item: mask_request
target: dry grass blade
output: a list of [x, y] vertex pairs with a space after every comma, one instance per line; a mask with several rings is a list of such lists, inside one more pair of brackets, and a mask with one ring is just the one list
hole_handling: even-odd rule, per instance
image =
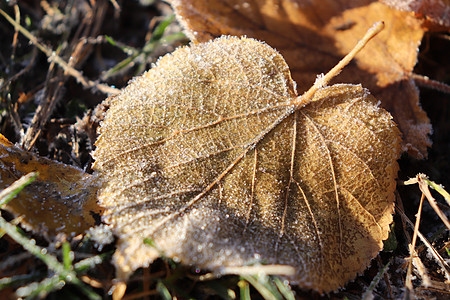
[[406, 291], [404, 300], [405, 299], [410, 299], [414, 297], [414, 289], [412, 283], [412, 275], [413, 261], [417, 259], [419, 259], [415, 249], [415, 247], [417, 239], [418, 231], [419, 233], [420, 218], [422, 211], [423, 201], [425, 197], [422, 195], [421, 197], [417, 215], [416, 216], [416, 221], [414, 226], [414, 230], [413, 234], [412, 241], [409, 245], [409, 249], [410, 255], [408, 263], [407, 275], [406, 276], [405, 285]]
[[[423, 194], [427, 199], [431, 206], [442, 221], [449, 230], [450, 230], [450, 223], [448, 219], [438, 206], [436, 201], [433, 196], [432, 196], [428, 187], [429, 183], [430, 182], [425, 174], [418, 174], [416, 177], [404, 182], [405, 185], [408, 185], [417, 183], [419, 186], [419, 188]], [[447, 197], [444, 196], [449, 194], [446, 192], [442, 192], [442, 193], [447, 201], [448, 201]], [[437, 187], [436, 183], [433, 185]]]
[[291, 276], [295, 275], [295, 268], [285, 265], [256, 265], [252, 266], [232, 267], [224, 267], [216, 273], [221, 274], [226, 274], [247, 275], [268, 274], [272, 275], [276, 275]]
[[2, 10], [0, 8], [0, 14], [27, 38], [33, 44], [40, 50], [47, 55], [49, 61], [54, 62], [60, 66], [65, 72], [73, 77], [80, 83], [87, 88], [93, 88], [103, 93], [108, 94], [116, 94], [120, 91], [115, 88], [102, 83], [98, 83], [84, 77], [81, 72], [72, 67], [64, 60], [60, 56], [56, 55], [56, 52], [39, 42], [37, 38], [30, 32], [7, 14]]
[[[444, 273], [447, 281], [450, 281], [450, 267], [448, 263], [446, 261], [432, 245], [423, 234], [419, 231], [417, 231], [417, 235], [427, 248], [436, 262]], [[397, 212], [399, 213], [402, 218], [402, 219], [410, 228], [414, 229], [415, 227], [414, 222], [413, 224], [401, 209], [397, 208]]]
[[[449, 194], [441, 187], [429, 181], [426, 175], [422, 174], [418, 174], [416, 177], [404, 182], [405, 185], [408, 185], [417, 183], [422, 193], [414, 227], [414, 231], [412, 241], [409, 246], [410, 254], [405, 284], [406, 290], [405, 299], [413, 298], [414, 292], [412, 281], [412, 271], [413, 263], [422, 280], [422, 285], [426, 288], [431, 285], [431, 281], [423, 264], [416, 252], [415, 247], [417, 236], [419, 236], [435, 258], [438, 264], [440, 265], [446, 276], [447, 280], [450, 278], [449, 270], [449, 266], [432, 245], [420, 234], [419, 230], [420, 218], [423, 206], [423, 201], [426, 197], [429, 203], [448, 229], [450, 229], [450, 224], [447, 218], [439, 208], [428, 187], [428, 185], [439, 188], [440, 192], [444, 197]], [[401, 212], [403, 218], [405, 218], [404, 214]]]
[[[45, 87], [40, 98], [40, 102], [32, 121], [21, 141], [22, 147], [28, 150], [32, 148], [40, 135], [44, 126], [62, 97], [64, 93], [64, 84], [68, 76], [72, 76], [80, 83], [87, 88], [94, 88], [100, 91], [111, 93], [117, 92], [117, 90], [102, 84], [97, 83], [86, 78], [77, 70], [73, 67], [79, 62], [83, 61], [85, 52], [89, 52], [90, 46], [82, 42], [75, 45], [68, 43], [62, 43], [55, 52], [53, 50], [39, 42], [37, 38], [17, 21], [12, 18], [2, 10], [0, 8], [0, 14], [20, 32], [33, 44], [47, 56], [50, 64]], [[98, 26], [94, 24], [87, 24], [92, 21], [83, 21], [79, 26], [74, 39], [82, 32], [87, 35], [90, 30], [95, 31]], [[68, 47], [71, 53], [66, 53], [71, 58], [68, 64], [60, 55], [66, 52]], [[97, 13], [94, 18], [88, 18], [85, 20], [94, 20], [101, 23], [102, 18], [102, 14]], [[100, 1], [92, 10], [102, 11], [101, 5]], [[59, 65], [61, 69], [54, 69], [55, 64]]]

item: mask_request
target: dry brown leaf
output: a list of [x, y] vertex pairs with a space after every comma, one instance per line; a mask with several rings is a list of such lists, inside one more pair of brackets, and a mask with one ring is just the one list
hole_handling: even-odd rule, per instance
[[409, 13], [395, 10], [375, 0], [348, 0], [344, 1], [326, 0], [254, 0], [250, 1], [234, 0], [170, 0], [179, 19], [193, 41], [202, 42], [224, 34], [238, 36], [244, 35], [265, 41], [280, 52], [286, 60], [292, 71], [292, 77], [300, 85], [299, 90], [304, 91], [314, 82], [316, 75], [327, 71], [337, 63], [353, 46], [356, 42], [375, 21], [384, 20], [387, 27], [368, 48], [355, 59], [355, 63], [350, 65], [336, 78], [336, 82], [360, 83], [372, 93], [393, 116], [403, 134], [404, 141], [403, 148], [414, 156], [422, 158], [427, 156], [427, 147], [431, 146], [429, 135], [431, 131], [431, 125], [427, 116], [420, 106], [418, 90], [410, 75], [416, 62], [417, 52], [423, 35], [422, 22]]
[[[281, 55], [267, 45], [248, 38], [223, 37], [212, 42], [190, 45], [161, 58], [155, 67], [131, 83], [122, 93], [111, 99], [111, 104], [101, 128], [94, 157], [96, 161], [94, 168], [99, 172], [104, 184], [99, 194], [100, 204], [105, 207], [105, 220], [118, 237], [118, 245], [113, 260], [119, 271], [119, 277], [125, 278], [135, 269], [146, 266], [162, 252], [178, 261], [221, 273], [227, 272], [227, 267], [242, 266], [260, 263], [291, 265], [297, 271], [290, 279], [303, 287], [325, 292], [337, 289], [363, 271], [382, 247], [382, 240], [387, 238], [392, 216], [397, 162], [400, 150], [399, 132], [386, 111], [378, 107], [376, 100], [359, 85], [335, 85], [318, 90], [309, 104], [299, 108], [296, 88], [287, 65]], [[155, 241], [156, 249], [143, 244], [145, 237]]]
[[445, 27], [450, 28], [450, 0], [380, 0], [383, 2], [397, 9], [405, 11], [415, 12], [419, 17], [422, 16], [431, 21]]
[[101, 209], [96, 203], [97, 198], [96, 193], [98, 186], [94, 178], [80, 169], [40, 157], [16, 147], [0, 134], [0, 189], [6, 188], [23, 175], [32, 172], [39, 172], [38, 178], [21, 192], [5, 208], [18, 216], [22, 216], [24, 225], [35, 232], [44, 235], [54, 236], [58, 233], [75, 234], [81, 233], [95, 225], [94, 213], [100, 213]]

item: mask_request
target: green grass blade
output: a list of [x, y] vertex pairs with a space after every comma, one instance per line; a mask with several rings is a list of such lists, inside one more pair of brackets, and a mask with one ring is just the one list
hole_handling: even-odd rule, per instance
[[35, 241], [29, 239], [18, 232], [16, 226], [13, 225], [7, 222], [4, 218], [0, 217], [0, 226], [6, 233], [26, 250], [34, 255], [43, 261], [47, 265], [49, 269], [64, 276], [75, 275], [71, 272], [67, 271], [62, 264], [59, 263], [56, 258], [50, 255], [46, 254], [46, 249], [35, 245]]
[[184, 33], [180, 32], [176, 33], [174, 33], [166, 36], [161, 39], [161, 42], [164, 43], [171, 43], [185, 39], [187, 39], [186, 35]]
[[102, 80], [105, 80], [119, 72], [126, 69], [127, 67], [131, 66], [133, 62], [140, 54], [141, 53], [133, 53], [132, 55], [128, 57], [121, 61], [101, 76]]
[[154, 52], [157, 47], [163, 42], [174, 42], [185, 37], [184, 34], [179, 33], [170, 35], [165, 38], [164, 37], [165, 32], [167, 28], [173, 21], [175, 17], [174, 15], [171, 15], [158, 24], [153, 31], [151, 36], [147, 43], [143, 46], [141, 50], [126, 46], [116, 41], [109, 36], [105, 36], [106, 40], [112, 45], [118, 47], [125, 53], [129, 56], [118, 63], [102, 75], [102, 80], [105, 80], [115, 75], [121, 71], [123, 71], [137, 64], [136, 61], [141, 61], [140, 68], [138, 68], [138, 74], [142, 73], [145, 69], [146, 63], [146, 58]]
[[70, 248], [70, 244], [67, 241], [62, 244], [62, 250], [63, 264], [65, 269], [68, 270], [72, 270], [72, 265], [74, 253], [72, 252]]
[[113, 251], [106, 253], [104, 253], [87, 258], [78, 262], [73, 265], [73, 269], [78, 273], [83, 272], [94, 267], [94, 266], [103, 262], [104, 260], [112, 255]]
[[241, 280], [238, 282], [238, 286], [240, 290], [240, 299], [243, 300], [251, 300], [250, 292], [250, 288], [249, 283], [245, 280]]
[[294, 292], [291, 289], [288, 283], [282, 281], [279, 277], [275, 276], [274, 275], [273, 280], [274, 282], [280, 292], [285, 299], [290, 300], [295, 300], [295, 296]]
[[37, 274], [25, 274], [23, 275], [16, 275], [16, 276], [0, 278], [0, 290], [5, 289], [3, 288], [21, 285], [23, 285], [30, 282], [31, 281], [41, 279], [43, 277]]
[[175, 15], [171, 15], [165, 19], [160, 23], [157, 26], [154, 30], [149, 41], [149, 43], [153, 43], [152, 42], [161, 40], [168, 26], [172, 23], [175, 18]]
[[446, 201], [449, 206], [450, 206], [450, 195], [443, 187], [443, 186], [432, 181], [427, 178], [425, 178], [425, 182], [432, 188], [442, 195]]
[[47, 278], [40, 282], [34, 282], [23, 287], [21, 287], [16, 291], [16, 295], [20, 298], [26, 297], [26, 299], [42, 298], [54, 291], [62, 288], [66, 284], [58, 275], [54, 275], [53, 277]]
[[[72, 260], [69, 245], [63, 246], [63, 257], [64, 263], [62, 264], [58, 261], [56, 257], [47, 253], [47, 249], [40, 247], [35, 244], [35, 240], [27, 238], [18, 227], [8, 222], [2, 217], [0, 215], [0, 228], [27, 251], [43, 261], [47, 266], [51, 270], [56, 274], [40, 283], [32, 283], [26, 287], [21, 288], [17, 291], [24, 294], [28, 293], [36, 296], [42, 293], [45, 294], [52, 290], [59, 289], [60, 281], [72, 283], [82, 290], [85, 295], [90, 299], [100, 299], [102, 298], [87, 287], [78, 279], [76, 274], [72, 269]], [[30, 173], [15, 182], [9, 187], [0, 192], [0, 200], [3, 204], [8, 202], [16, 195], [27, 185], [33, 181], [38, 175], [37, 173]]]
[[162, 299], [167, 300], [172, 300], [172, 296], [171, 296], [170, 292], [163, 282], [160, 279], [157, 283], [157, 284], [156, 288], [160, 295]]
[[107, 35], [104, 36], [107, 42], [113, 46], [118, 48], [128, 55], [131, 55], [139, 52], [139, 50], [135, 48], [124, 44], [115, 40], [114, 38]]
[[388, 269], [392, 259], [378, 272], [378, 273], [372, 281], [367, 290], [363, 294], [361, 299], [365, 300], [372, 299], [373, 299], [373, 293], [376, 287], [383, 276]]
[[[82, 290], [85, 295], [90, 299], [95, 299], [93, 300], [101, 299], [101, 297], [93, 292], [82, 283], [77, 277], [76, 273], [71, 270], [67, 270], [64, 265], [59, 262], [55, 257], [48, 254], [45, 248], [42, 248], [36, 245], [35, 244], [34, 240], [31, 240], [24, 236], [19, 232], [15, 226], [9, 223], [0, 216], [0, 226], [6, 233], [26, 250], [34, 255], [40, 259], [46, 264], [48, 268], [56, 273], [60, 278], [66, 282], [71, 283], [75, 285]], [[59, 286], [55, 286], [56, 289]]]
[[282, 295], [280, 293], [275, 285], [270, 281], [270, 277], [266, 275], [244, 275], [240, 277], [242, 278], [250, 283], [260, 294], [264, 299], [269, 300], [283, 299]]
[[38, 177], [38, 173], [36, 172], [32, 172], [28, 174], [24, 176], [23, 176], [8, 187], [4, 189], [0, 192], [0, 207], [7, 204], [8, 203], [24, 188], [32, 182]]

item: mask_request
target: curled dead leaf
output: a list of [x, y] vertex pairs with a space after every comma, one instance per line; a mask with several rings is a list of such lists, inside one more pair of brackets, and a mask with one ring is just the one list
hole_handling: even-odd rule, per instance
[[336, 82], [360, 83], [370, 91], [393, 116], [403, 135], [403, 150], [415, 157], [422, 158], [427, 157], [427, 147], [431, 146], [430, 134], [432, 129], [429, 119], [420, 106], [418, 89], [410, 75], [416, 62], [418, 49], [424, 32], [421, 21], [410, 13], [393, 9], [376, 0], [351, 1], [315, 0], [256, 0], [252, 1], [232, 0], [169, 0], [191, 40], [198, 42], [204, 42], [222, 35], [246, 36], [262, 40], [278, 50], [286, 60], [291, 69], [293, 78], [299, 85], [299, 91], [305, 91], [314, 81], [317, 74], [326, 72], [337, 63], [342, 56], [348, 53], [356, 42], [375, 21], [385, 20], [386, 28], [369, 47], [355, 59], [355, 63], [350, 65], [336, 78]]
[[17, 216], [22, 216], [23, 224], [29, 229], [42, 235], [54, 236], [58, 233], [75, 234], [83, 233], [95, 224], [94, 214], [99, 214], [102, 210], [97, 204], [97, 197], [96, 193], [98, 188], [97, 180], [91, 175], [87, 174], [80, 169], [47, 159], [16, 147], [0, 134], [0, 189], [4, 189], [22, 176], [31, 172], [39, 172], [38, 178], [20, 192], [5, 208]]
[[335, 290], [364, 270], [382, 247], [382, 240], [387, 238], [392, 215], [397, 165], [400, 149], [399, 133], [389, 114], [377, 105], [377, 101], [359, 85], [342, 84], [324, 87], [315, 93], [309, 104], [299, 107], [296, 86], [282, 56], [268, 45], [249, 38], [222, 37], [211, 42], [190, 45], [161, 58], [154, 68], [132, 81], [122, 93], [112, 99], [96, 144], [94, 167], [104, 184], [98, 195], [100, 203], [105, 209], [104, 219], [119, 238], [114, 262], [122, 279], [139, 267], [146, 266], [159, 255], [158, 251], [142, 242], [149, 237], [164, 254], [182, 262], [221, 273], [228, 267], [262, 264], [283, 264], [295, 267], [296, 273], [288, 278], [303, 287], [325, 292]]

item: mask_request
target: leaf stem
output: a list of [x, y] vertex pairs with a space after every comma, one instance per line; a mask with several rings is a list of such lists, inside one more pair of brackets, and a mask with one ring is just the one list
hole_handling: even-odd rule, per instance
[[298, 108], [302, 107], [310, 102], [316, 92], [326, 86], [331, 79], [338, 75], [343, 68], [361, 51], [370, 40], [383, 30], [385, 26], [383, 21], [379, 21], [374, 24], [367, 32], [364, 36], [348, 54], [334, 67], [325, 75], [319, 75], [314, 84], [311, 88], [302, 95], [296, 98], [292, 103]]

